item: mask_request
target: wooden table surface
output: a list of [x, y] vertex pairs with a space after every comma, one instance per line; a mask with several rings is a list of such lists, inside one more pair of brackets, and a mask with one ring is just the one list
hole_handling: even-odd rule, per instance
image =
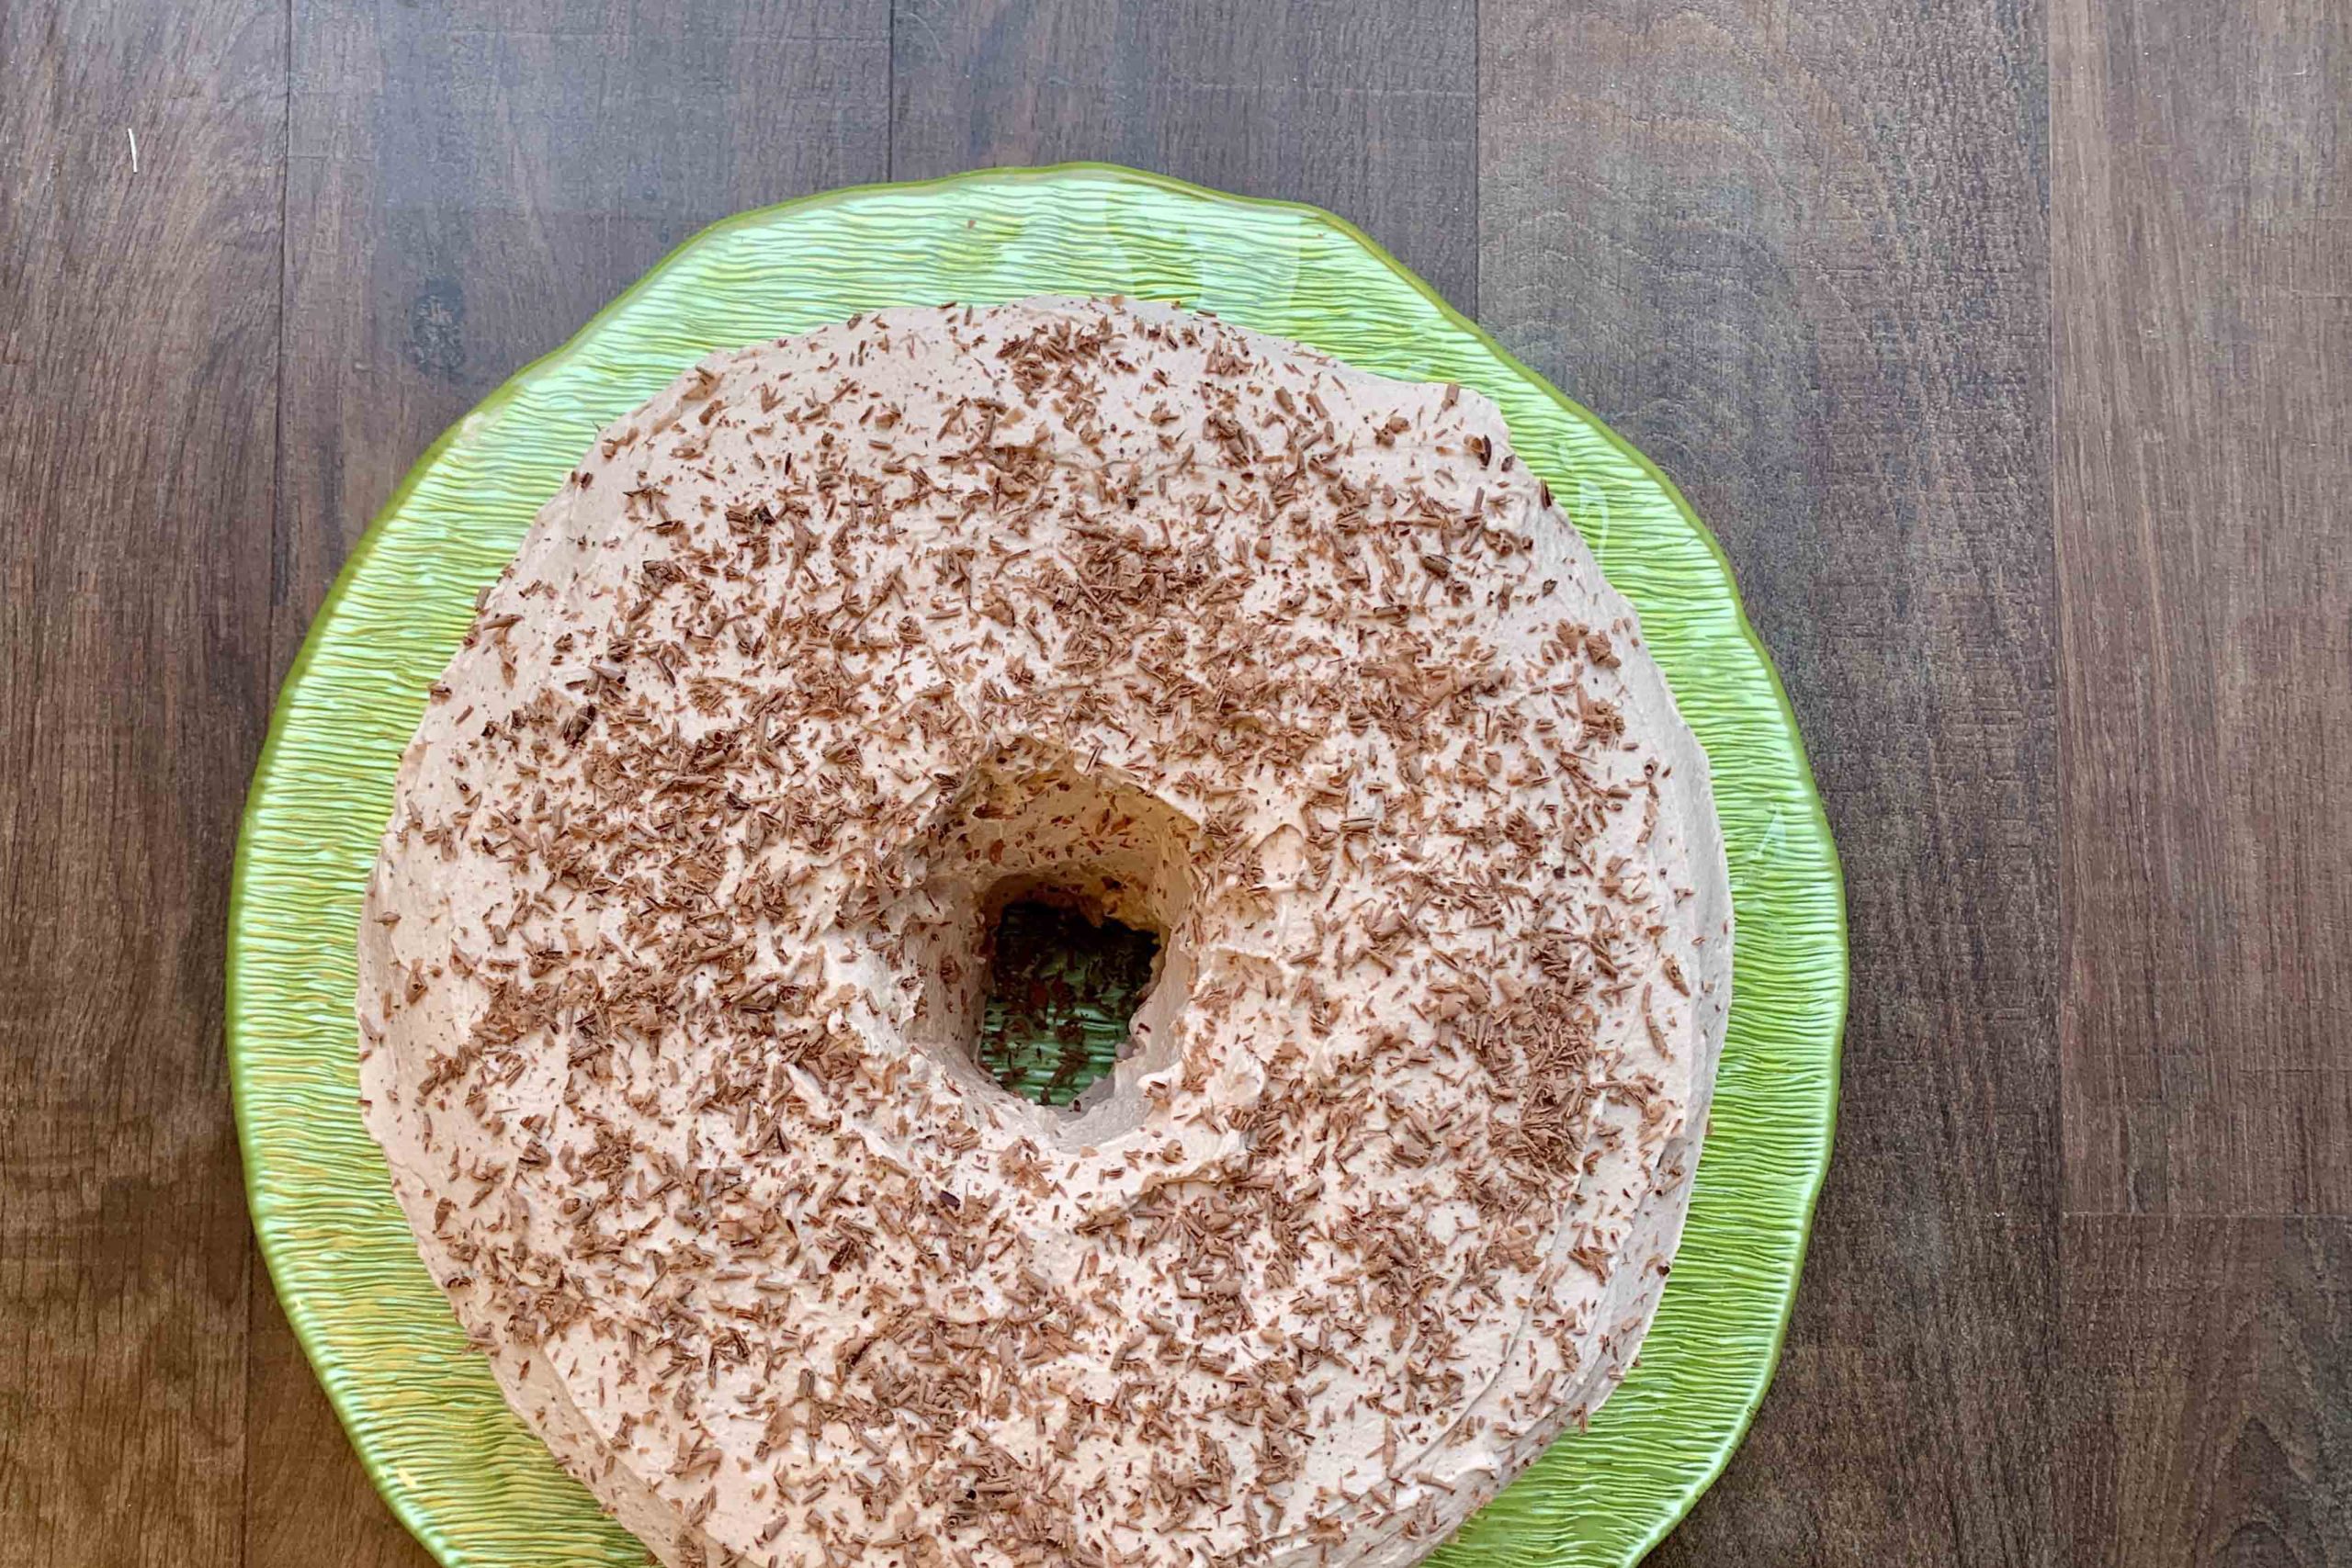
[[1780, 1376], [1740, 1456], [1655, 1561], [1677, 1564], [2352, 1564], [2352, 16], [2343, 0], [1343, 0], [688, 3], [569, 0], [0, 0], [0, 1540], [27, 1564], [302, 1567], [425, 1562], [368, 1486], [288, 1330], [249, 1238], [221, 1047], [225, 893], [238, 814], [277, 684], [329, 581], [396, 479], [435, 434], [707, 220], [817, 188], [997, 164], [1102, 157], [1343, 212], [1660, 462], [1723, 539], [1795, 703], [1843, 851], [1852, 902], [1853, 987], [1838, 1145]]

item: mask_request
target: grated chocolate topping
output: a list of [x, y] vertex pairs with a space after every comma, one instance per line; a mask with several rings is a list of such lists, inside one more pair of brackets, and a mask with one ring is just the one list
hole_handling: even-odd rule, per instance
[[[408, 751], [361, 929], [361, 1092], [424, 1256], [519, 1413], [664, 1562], [879, 1568], [1413, 1562], [1609, 1393], [1637, 1349], [1678, 1240], [1730, 993], [1731, 905], [1702, 756], [1678, 718], [1634, 618], [1476, 392], [1385, 380], [1207, 317], [1125, 301], [1038, 300], [1000, 307], [892, 310], [708, 360], [600, 436], [488, 592]], [[1002, 1093], [969, 1055], [986, 972], [977, 936], [995, 906], [1052, 886], [1166, 938], [1125, 1060], [1067, 1110]]]

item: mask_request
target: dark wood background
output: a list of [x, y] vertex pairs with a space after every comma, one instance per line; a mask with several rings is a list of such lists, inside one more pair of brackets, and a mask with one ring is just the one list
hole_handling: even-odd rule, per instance
[[1354, 220], [1659, 461], [1721, 536], [1793, 696], [1845, 853], [1855, 957], [1839, 1145], [1781, 1375], [1741, 1455], [1656, 1560], [1673, 1564], [2352, 1564], [2352, 15], [2343, 0], [1124, 0], [628, 4], [628, 0], [0, 0], [0, 1540], [26, 1564], [373, 1568], [425, 1562], [370, 1491], [292, 1340], [251, 1247], [221, 1055], [222, 927], [235, 823], [277, 685], [327, 583], [398, 476], [438, 431], [706, 221], [827, 186], [1086, 155], [1330, 207]]

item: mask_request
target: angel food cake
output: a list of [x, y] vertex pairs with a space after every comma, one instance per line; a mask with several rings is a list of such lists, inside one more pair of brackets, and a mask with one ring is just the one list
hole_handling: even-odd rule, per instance
[[[1412, 1562], [1606, 1397], [1639, 1346], [1679, 1241], [1731, 992], [1731, 901], [1705, 765], [1620, 598], [1479, 395], [1363, 375], [1311, 350], [1161, 306], [1043, 299], [995, 308], [895, 309], [707, 360], [596, 441], [490, 591], [406, 753], [362, 926], [359, 998], [363, 1103], [424, 1259], [524, 1420], [662, 1562], [875, 1568]], [[974, 1061], [990, 921], [1009, 898], [1042, 891], [1159, 937], [1160, 960], [1115, 1067], [1069, 1107], [1008, 1093]]]

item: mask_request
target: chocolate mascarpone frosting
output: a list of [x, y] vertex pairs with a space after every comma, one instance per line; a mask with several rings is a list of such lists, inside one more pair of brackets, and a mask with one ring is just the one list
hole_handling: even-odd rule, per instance
[[[515, 1407], [569, 1468], [666, 1563], [877, 1568], [1411, 1562], [1608, 1395], [1641, 1341], [1679, 1235], [1730, 997], [1731, 901], [1704, 758], [1681, 723], [1628, 609], [1476, 393], [1374, 378], [1302, 347], [1158, 305], [1042, 299], [1000, 307], [896, 309], [708, 359], [600, 437], [487, 593], [406, 754], [361, 929], [359, 1000], [363, 1103], [424, 1258]], [[1015, 1099], [970, 1060], [994, 910], [1043, 887], [1163, 934], [1163, 959], [1122, 1062], [1070, 1109]]]

